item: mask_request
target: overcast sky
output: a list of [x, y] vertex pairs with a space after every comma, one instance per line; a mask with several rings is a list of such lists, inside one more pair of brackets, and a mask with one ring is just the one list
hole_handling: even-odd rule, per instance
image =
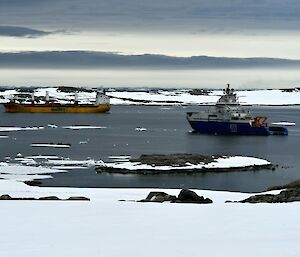
[[78, 50], [118, 52], [124, 54], [139, 54], [143, 53], [158, 54], [164, 54], [176, 56], [186, 56], [201, 55], [235, 57], [271, 57], [300, 59], [299, 43], [300, 37], [299, 29], [300, 23], [300, 1], [292, 0], [226, 0], [181, 0], [150, 0], [27, 0], [0, 0], [0, 52], [15, 51]]
[[[207, 56], [236, 58], [257, 57], [296, 59], [300, 60], [300, 0], [294, 0], [85, 0], [0, 0], [0, 85], [22, 85], [69, 84], [92, 85], [105, 84], [111, 86], [131, 85], [138, 86], [184, 86], [219, 87], [227, 83], [234, 83], [236, 87], [287, 87], [300, 85], [299, 68], [293, 64], [293, 69], [286, 67], [286, 60], [252, 59], [227, 59], [221, 58], [199, 59], [199, 65], [190, 64], [193, 59], [171, 58], [176, 57]], [[138, 58], [134, 56], [119, 57], [114, 54], [128, 55], [149, 54]], [[170, 55], [171, 57], [152, 56], [157, 55]], [[236, 70], [237, 66], [245, 70]], [[177, 63], [182, 63], [181, 70]], [[70, 70], [75, 67], [76, 71]]]

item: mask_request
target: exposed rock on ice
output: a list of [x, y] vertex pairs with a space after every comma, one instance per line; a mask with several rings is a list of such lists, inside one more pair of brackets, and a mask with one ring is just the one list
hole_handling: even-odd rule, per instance
[[122, 173], [152, 174], [169, 173], [187, 173], [213, 171], [230, 171], [257, 168], [268, 167], [272, 166], [270, 162], [265, 160], [253, 157], [237, 156], [207, 156], [192, 154], [172, 154], [170, 155], [142, 155], [140, 158], [131, 160], [128, 162], [106, 162], [96, 168], [97, 172]]

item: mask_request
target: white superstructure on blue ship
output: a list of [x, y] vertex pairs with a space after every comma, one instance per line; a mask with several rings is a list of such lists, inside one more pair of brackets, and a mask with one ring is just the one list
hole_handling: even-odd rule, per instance
[[223, 90], [223, 94], [217, 102], [216, 105], [209, 110], [198, 112], [187, 112], [187, 119], [194, 131], [210, 134], [226, 134], [249, 135], [287, 135], [288, 131], [284, 126], [273, 127], [268, 127], [267, 117], [254, 117], [240, 105], [236, 94], [233, 89], [232, 90], [228, 84], [226, 89]]

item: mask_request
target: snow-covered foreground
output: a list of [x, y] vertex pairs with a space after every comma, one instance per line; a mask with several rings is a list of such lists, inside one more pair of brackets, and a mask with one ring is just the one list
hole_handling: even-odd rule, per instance
[[[30, 187], [18, 182], [4, 180], [0, 180], [0, 194], [8, 194], [14, 197], [36, 197], [54, 195], [64, 199], [70, 196], [88, 196], [92, 201], [0, 201], [0, 218], [1, 222], [0, 249], [0, 256], [20, 256], [24, 257], [49, 256], [79, 257], [84, 256], [94, 257], [103, 256], [108, 257], [131, 256], [180, 256], [241, 257], [263, 257], [267, 256], [280, 257], [298, 256], [300, 249], [299, 241], [300, 233], [299, 215], [300, 207], [299, 203], [277, 204], [224, 204], [225, 200], [239, 200], [247, 198], [250, 194], [195, 190], [198, 194], [212, 199], [215, 203], [206, 205], [187, 204], [120, 202], [119, 199], [132, 200], [138, 200], [145, 197], [152, 189], [86, 189], [64, 188], [42, 188]], [[168, 193], [177, 195], [180, 190], [162, 190]]]
[[[114, 105], [120, 104], [133, 105], [202, 105], [214, 105], [223, 93], [221, 90], [212, 90], [200, 92], [186, 89], [180, 89], [164, 90], [166, 89], [156, 90], [146, 89], [133, 91], [132, 89], [128, 90], [109, 89], [106, 94], [111, 97], [110, 103]], [[281, 90], [277, 89], [269, 90], [245, 90], [237, 91], [237, 95], [239, 98], [241, 104], [248, 105], [300, 105], [300, 91], [296, 88], [293, 90]], [[54, 87], [49, 88], [41, 88], [35, 89], [35, 97], [45, 97], [47, 90], [52, 100], [56, 98], [56, 102], [67, 103], [74, 100], [74, 92], [62, 92]], [[95, 103], [96, 92], [78, 92], [78, 99], [80, 103]], [[0, 91], [0, 103], [8, 102], [13, 96], [21, 93], [23, 93], [13, 89]], [[29, 103], [31, 100], [31, 95], [25, 92]]]

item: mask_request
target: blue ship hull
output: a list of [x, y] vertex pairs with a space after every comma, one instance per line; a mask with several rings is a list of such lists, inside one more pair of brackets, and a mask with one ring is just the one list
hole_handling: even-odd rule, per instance
[[189, 121], [190, 124], [193, 129], [198, 132], [208, 134], [224, 134], [245, 135], [267, 135], [265, 136], [272, 134], [268, 128], [269, 127], [253, 127], [248, 123], [233, 122], [215, 121]]

